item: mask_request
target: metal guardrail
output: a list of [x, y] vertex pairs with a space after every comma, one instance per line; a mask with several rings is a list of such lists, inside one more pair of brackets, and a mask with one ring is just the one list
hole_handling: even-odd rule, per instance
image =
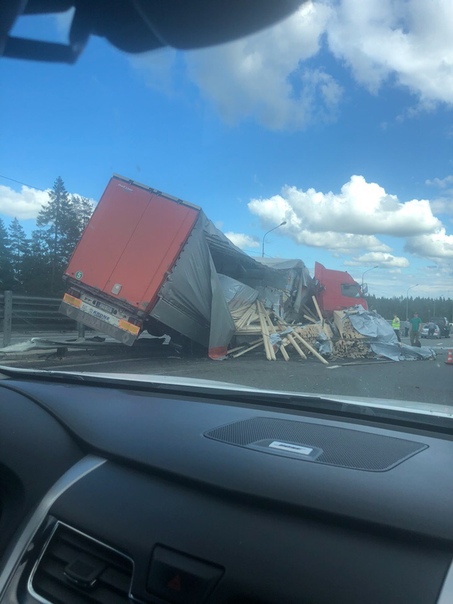
[[77, 329], [77, 324], [72, 320], [58, 312], [59, 307], [61, 302], [60, 298], [28, 296], [14, 294], [12, 291], [5, 291], [0, 297], [0, 321], [3, 328], [3, 347], [10, 345], [12, 333], [28, 331], [30, 332], [37, 331], [59, 330], [64, 331]]

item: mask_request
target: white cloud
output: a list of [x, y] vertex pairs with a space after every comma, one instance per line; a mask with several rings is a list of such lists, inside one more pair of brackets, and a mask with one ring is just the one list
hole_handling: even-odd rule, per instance
[[453, 175], [449, 175], [442, 179], [438, 178], [437, 177], [431, 180], [427, 180], [426, 179], [425, 184], [438, 187], [444, 189], [444, 188], [448, 188], [453, 185]]
[[352, 176], [337, 194], [331, 192], [323, 193], [312, 188], [305, 191], [287, 186], [283, 188], [281, 194], [265, 199], [252, 199], [248, 205], [250, 211], [261, 219], [263, 227], [268, 227], [286, 220], [287, 224], [280, 229], [299, 244], [325, 248], [338, 251], [365, 249], [371, 252], [387, 253], [391, 251], [390, 247], [379, 240], [376, 235], [389, 235], [398, 237], [417, 236], [432, 233], [441, 228], [441, 222], [434, 216], [427, 200], [413, 200], [401, 203], [395, 195], [388, 194], [379, 184], [366, 182], [363, 176]]
[[230, 232], [226, 232], [225, 235], [233, 244], [242, 249], [256, 248], [260, 245], [259, 241], [255, 238], [245, 234], [239, 233]]
[[370, 90], [376, 92], [383, 83], [391, 79], [415, 93], [422, 102], [432, 107], [431, 103], [439, 101], [453, 103], [453, 47], [451, 43], [453, 36], [453, 3], [449, 0], [408, 0], [402, 3], [391, 0], [342, 0], [336, 4], [327, 29], [329, 47], [336, 57], [345, 61], [351, 68], [356, 79]]
[[168, 49], [133, 57], [130, 61], [143, 75], [150, 86], [171, 94], [177, 92], [176, 80], [184, 71], [201, 92], [216, 108], [225, 120], [231, 123], [250, 117], [271, 129], [302, 129], [310, 123], [335, 119], [343, 94], [343, 88], [324, 67], [314, 68], [306, 62], [318, 55], [321, 48], [332, 53], [341, 63], [349, 68], [356, 81], [373, 93], [378, 93], [384, 84], [402, 87], [414, 95], [419, 104], [404, 109], [401, 119], [413, 117], [423, 110], [433, 110], [439, 102], [453, 104], [453, 2], [446, 0], [317, 0], [303, 4], [297, 12], [273, 27], [240, 40], [209, 48], [183, 52]]
[[431, 234], [412, 237], [407, 240], [405, 250], [413, 254], [440, 262], [444, 261], [453, 262], [453, 235], [447, 234], [445, 228], [441, 228], [436, 232]]
[[438, 198], [431, 200], [430, 204], [432, 209], [435, 213], [453, 214], [453, 175], [449, 175], [443, 178], [427, 179], [424, 184], [435, 187], [441, 190], [441, 194]]
[[15, 191], [8, 186], [0, 185], [0, 213], [12, 217], [16, 217], [20, 220], [31, 219], [35, 219], [41, 209], [47, 202], [49, 198], [48, 193], [50, 192], [36, 189], [23, 185], [20, 192]]
[[290, 237], [299, 244], [314, 247], [325, 248], [332, 251], [345, 254], [362, 249], [385, 252], [390, 251], [390, 247], [382, 242], [374, 236], [368, 235], [359, 235], [348, 233], [341, 233], [329, 231], [319, 232], [312, 232], [304, 229], [300, 230], [292, 228], [291, 225], [286, 227], [282, 227], [281, 231], [285, 230]]
[[451, 192], [447, 192], [449, 196], [440, 197], [430, 201], [430, 205], [434, 213], [439, 214], [443, 213], [446, 214], [453, 214], [453, 189]]
[[128, 56], [131, 65], [139, 71], [149, 87], [161, 91], [170, 96], [174, 94], [176, 89], [175, 81], [175, 70], [173, 69], [176, 65], [178, 58], [178, 52], [171, 48], [163, 48], [144, 53]]
[[331, 116], [341, 96], [341, 89], [331, 76], [320, 70], [301, 69], [301, 62], [315, 55], [320, 47], [320, 37], [324, 31], [331, 9], [323, 4], [314, 4], [310, 2], [302, 6], [294, 15], [271, 28], [246, 38], [213, 48], [193, 51], [186, 54], [189, 73], [205, 95], [212, 101], [225, 119], [233, 123], [247, 116], [252, 116], [267, 127], [274, 129], [293, 127], [302, 127], [312, 120]]
[[378, 252], [370, 252], [351, 259], [351, 260], [343, 262], [346, 266], [376, 266], [395, 269], [393, 272], [400, 272], [400, 268], [405, 268], [409, 266], [409, 260], [404, 257], [399, 257], [388, 253]]
[[[12, 217], [16, 217], [19, 220], [36, 219], [39, 212], [49, 201], [49, 189], [45, 190], [40, 190], [23, 185], [20, 191], [16, 191], [7, 186], [0, 185], [0, 214]], [[96, 202], [92, 199], [88, 199], [94, 209]], [[71, 195], [83, 196], [77, 193], [68, 193]]]

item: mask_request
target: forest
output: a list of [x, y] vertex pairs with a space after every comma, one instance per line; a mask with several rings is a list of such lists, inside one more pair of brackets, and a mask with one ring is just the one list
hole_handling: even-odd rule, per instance
[[[6, 228], [4, 223], [0, 218], [0, 291], [11, 290], [17, 294], [35, 296], [61, 296], [64, 292], [63, 274], [72, 253], [80, 237], [94, 210], [94, 205], [90, 199], [67, 193], [62, 177], [58, 177], [49, 193], [48, 203], [40, 210], [36, 220], [36, 228], [29, 237], [17, 217]], [[417, 312], [424, 322], [434, 316], [444, 316], [453, 322], [453, 302], [452, 298], [400, 297], [387, 298], [368, 295], [367, 300], [370, 309], [375, 310], [386, 319], [391, 319], [395, 313], [403, 320]]]
[[10, 290], [17, 294], [36, 296], [57, 296], [62, 295], [64, 288], [62, 276], [71, 255], [82, 233], [94, 210], [94, 205], [90, 199], [67, 193], [62, 177], [58, 177], [49, 193], [48, 203], [40, 210], [36, 220], [36, 229], [28, 236], [20, 221], [15, 217], [6, 229], [4, 222], [0, 218], [0, 287], [1, 291]]
[[[418, 313], [422, 321], [426, 322], [432, 317], [446, 317], [449, 322], [453, 322], [453, 299], [444, 297], [435, 298], [419, 297], [409, 297], [407, 300], [405, 296], [391, 298], [377, 297], [373, 295], [366, 296], [369, 308], [376, 311], [387, 320], [392, 319], [394, 314], [397, 314], [401, 321], [412, 317], [415, 311]], [[408, 309], [408, 316], [406, 316], [406, 309]]]

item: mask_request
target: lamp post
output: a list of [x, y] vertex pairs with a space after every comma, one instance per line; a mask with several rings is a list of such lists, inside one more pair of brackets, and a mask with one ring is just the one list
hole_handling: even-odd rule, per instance
[[362, 273], [361, 284], [362, 289], [363, 289], [364, 281], [364, 275], [368, 272], [375, 269], [379, 268], [379, 266], [377, 265], [374, 266], [368, 269]]
[[409, 317], [408, 306], [408, 294], [410, 290], [418, 286], [418, 284], [411, 286], [407, 289], [406, 300], [406, 319], [407, 321]]
[[286, 224], [287, 223], [286, 221], [282, 221], [280, 224], [274, 227], [268, 231], [263, 235], [262, 244], [262, 252], [261, 256], [264, 257], [264, 251], [265, 237], [271, 232]]

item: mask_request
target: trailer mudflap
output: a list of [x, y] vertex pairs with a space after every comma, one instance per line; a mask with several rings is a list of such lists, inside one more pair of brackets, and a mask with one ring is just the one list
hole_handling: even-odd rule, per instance
[[118, 327], [107, 322], [98, 317], [93, 316], [70, 303], [62, 301], [59, 310], [59, 312], [74, 320], [82, 323], [86, 326], [110, 336], [120, 342], [128, 346], [132, 346], [140, 333], [140, 328], [127, 322], [123, 321], [124, 327]]

